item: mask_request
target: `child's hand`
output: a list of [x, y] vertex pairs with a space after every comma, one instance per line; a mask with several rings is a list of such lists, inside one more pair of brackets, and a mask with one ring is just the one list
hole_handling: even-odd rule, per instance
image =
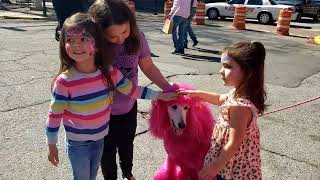
[[213, 165], [208, 165], [204, 167], [200, 170], [199, 175], [199, 177], [204, 180], [211, 180], [215, 178], [218, 172], [216, 168], [215, 169]]
[[56, 146], [56, 144], [49, 144], [48, 147], [49, 147], [48, 160], [55, 166], [57, 166], [59, 163], [58, 150]]
[[176, 99], [177, 95], [177, 93], [175, 92], [172, 92], [168, 93], [160, 93], [158, 97], [159, 100], [163, 100], [168, 101]]
[[179, 95], [189, 95], [195, 97], [195, 96], [199, 96], [199, 91], [195, 90], [178, 90], [177, 93]]

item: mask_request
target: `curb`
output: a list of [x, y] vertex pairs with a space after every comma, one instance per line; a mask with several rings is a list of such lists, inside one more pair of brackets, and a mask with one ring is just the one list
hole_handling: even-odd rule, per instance
[[3, 15], [5, 16], [0, 16], [0, 18], [7, 19], [20, 19], [35, 20], [48, 20], [48, 18], [46, 17], [35, 17], [21, 16], [9, 16]]
[[[246, 28], [245, 31], [250, 31], [254, 32], [263, 33], [274, 34], [274, 31], [267, 30], [263, 30], [248, 28]], [[305, 39], [312, 37], [310, 36], [301, 35], [292, 33], [290, 33], [290, 31], [288, 36], [290, 37], [305, 38], [307, 38]], [[219, 27], [225, 27], [227, 26], [220, 25], [216, 25], [206, 24], [203, 26]], [[312, 29], [311, 27], [303, 26], [295, 26], [296, 28], [298, 27], [305, 29]], [[240, 32], [244, 30], [238, 30]], [[277, 36], [281, 36], [283, 35], [279, 35]], [[304, 27], [306, 27], [306, 28], [302, 28]]]

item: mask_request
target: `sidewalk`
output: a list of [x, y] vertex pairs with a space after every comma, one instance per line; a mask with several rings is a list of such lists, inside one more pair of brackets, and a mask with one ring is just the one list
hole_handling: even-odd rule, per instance
[[[0, 18], [9, 19], [19, 19], [42, 20], [57, 20], [54, 12], [53, 7], [51, 2], [46, 2], [46, 12], [47, 16], [45, 16], [43, 11], [36, 10], [32, 7], [23, 7], [17, 4], [10, 4], [0, 3]], [[308, 38], [320, 35], [320, 26], [315, 26], [305, 25], [302, 23], [291, 22], [290, 36], [294, 37], [303, 38]], [[253, 23], [247, 23], [246, 26], [247, 31], [253, 31], [267, 33], [273, 33], [277, 26], [264, 25]], [[213, 24], [217, 26], [231, 26], [232, 22], [228, 21], [216, 21], [206, 20], [206, 24]], [[138, 19], [145, 18], [151, 18], [150, 13], [137, 12]], [[151, 17], [158, 18], [162, 18], [162, 14]]]
[[32, 5], [21, 4], [11, 3], [10, 4], [4, 3], [0, 3], [0, 18], [7, 19], [20, 19], [39, 20], [56, 20], [56, 16], [51, 2], [46, 2], [46, 16], [45, 16], [43, 11], [41, 10], [35, 10], [35, 7]]
[[[290, 35], [289, 36], [301, 38], [309, 38], [320, 35], [320, 24], [313, 25], [304, 23], [295, 22], [291, 22], [290, 25], [289, 33]], [[276, 24], [272, 25], [263, 25], [253, 21], [247, 20], [246, 25], [246, 30], [244, 31], [251, 31], [267, 33], [274, 33], [276, 30]], [[207, 20], [206, 18], [206, 24], [217, 26], [224, 26], [232, 28], [231, 27], [232, 23], [232, 19], [222, 20], [224, 21], [217, 20], [211, 21], [213, 20]]]

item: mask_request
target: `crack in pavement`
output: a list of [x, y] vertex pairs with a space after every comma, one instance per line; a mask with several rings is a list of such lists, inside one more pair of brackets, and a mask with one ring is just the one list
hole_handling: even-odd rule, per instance
[[12, 60], [0, 61], [0, 63], [5, 62], [12, 62], [17, 63], [15, 62], [23, 60], [31, 56], [33, 55], [25, 52], [22, 52], [27, 54], [23, 55], [23, 57], [16, 59]]
[[[138, 110], [138, 114], [139, 112], [142, 116], [142, 118], [148, 120], [147, 115], [150, 113]], [[148, 129], [143, 131], [142, 131], [135, 134], [135, 137], [142, 135], [148, 132], [149, 130]]]
[[[23, 51], [19, 51], [11, 50], [6, 48], [2, 49], [5, 50], [9, 52], [18, 53], [30, 53], [32, 56], [34, 52], [35, 53], [40, 52], [40, 53], [44, 51], [42, 50], [37, 50], [33, 51], [29, 50], [27, 52]], [[55, 49], [51, 49], [49, 50], [53, 50]]]
[[29, 83], [31, 84], [27, 84], [30, 85], [38, 83], [37, 81], [33, 83], [31, 83], [31, 82], [35, 80], [39, 80], [44, 79], [52, 78], [52, 76], [48, 77], [43, 77], [37, 78], [33, 78], [29, 80], [24, 81], [24, 82], [13, 84], [9, 84], [3, 83], [6, 85], [0, 85], [0, 87], [10, 87], [14, 86], [23, 85], [27, 83]]
[[313, 167], [318, 168], [319, 168], [319, 165], [315, 164], [305, 161], [293, 158], [283, 154], [278, 153], [274, 151], [268, 150], [261, 147], [260, 149], [270, 153], [273, 154], [283, 157], [285, 157], [294, 161], [305, 163]]
[[18, 109], [22, 109], [29, 108], [30, 107], [39, 105], [44, 104], [51, 101], [52, 100], [45, 100], [45, 101], [32, 104], [25, 106], [21, 106], [13, 108], [2, 110], [0, 110], [0, 112], [6, 113], [4, 112], [10, 112]]

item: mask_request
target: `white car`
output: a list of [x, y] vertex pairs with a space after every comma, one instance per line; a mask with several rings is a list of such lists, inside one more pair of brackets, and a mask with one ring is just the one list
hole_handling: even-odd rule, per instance
[[294, 6], [286, 5], [281, 5], [277, 4], [274, 0], [232, 0], [228, 2], [218, 3], [210, 3], [206, 4], [205, 9], [206, 15], [207, 15], [209, 19], [217, 19], [218, 17], [222, 18], [227, 17], [234, 17], [235, 6], [243, 5], [246, 7], [247, 15], [246, 13], [246, 18], [251, 19], [257, 19], [260, 23], [265, 24], [273, 23], [273, 22], [277, 20], [281, 9], [290, 9], [294, 12], [293, 13], [291, 17], [292, 21], [297, 19], [297, 14], [298, 14], [295, 10]]

